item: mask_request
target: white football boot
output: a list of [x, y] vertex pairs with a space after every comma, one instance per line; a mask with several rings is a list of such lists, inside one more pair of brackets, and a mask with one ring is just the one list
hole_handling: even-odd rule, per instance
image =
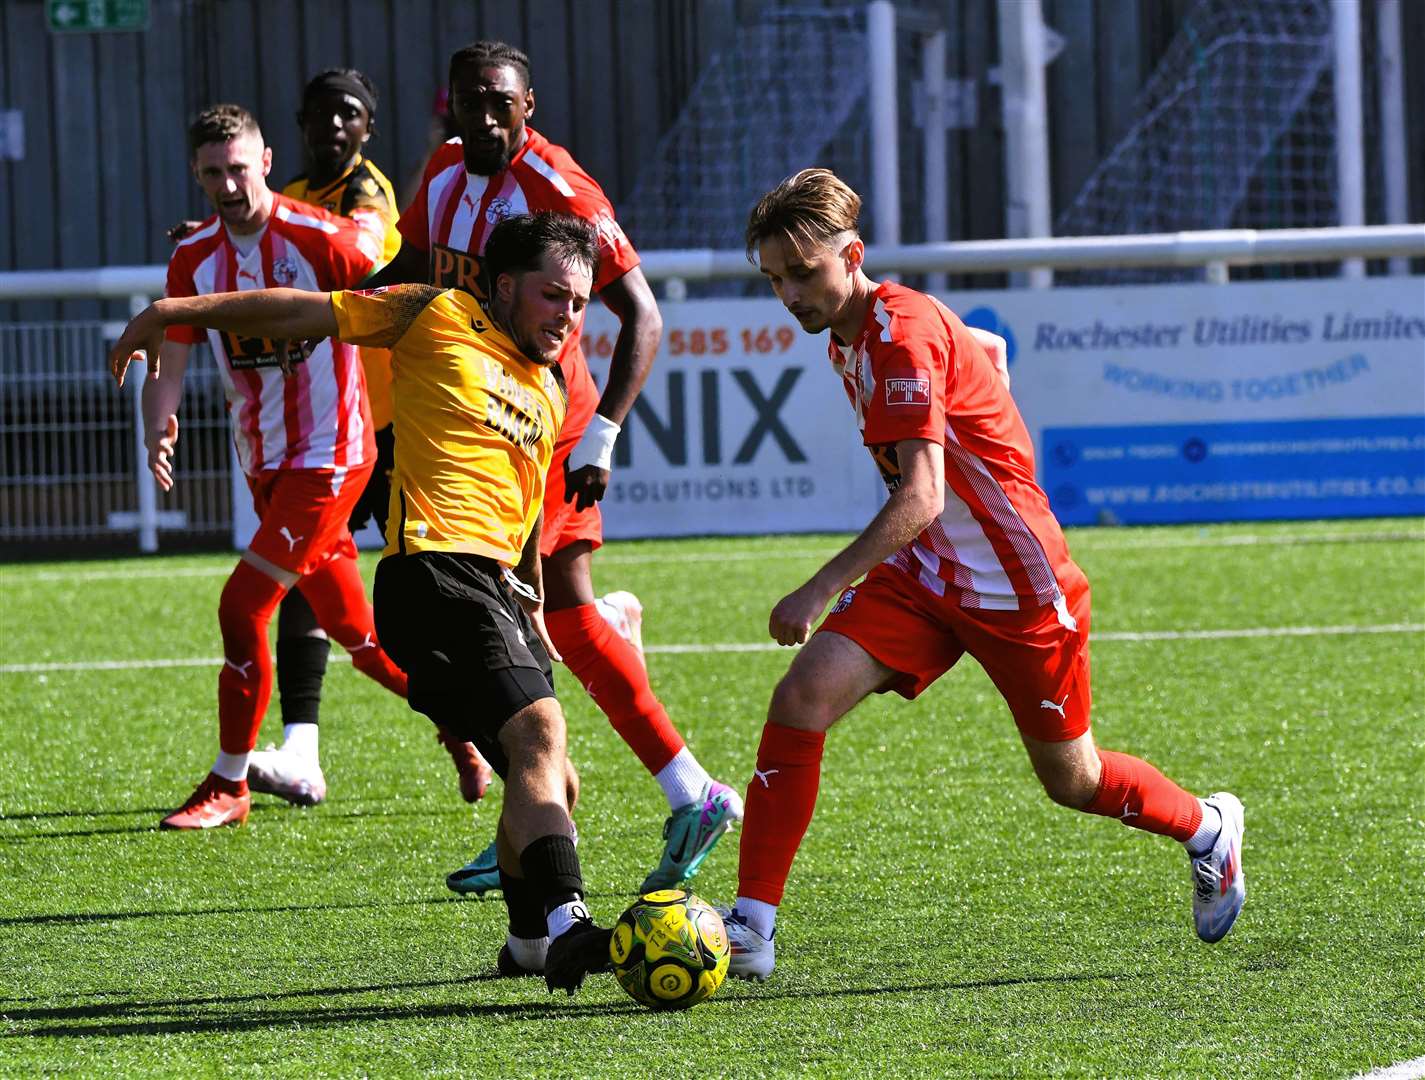
[[1241, 863], [1241, 852], [1244, 827], [1244, 811], [1240, 800], [1232, 793], [1218, 792], [1203, 801], [1219, 810], [1222, 821], [1221, 830], [1212, 848], [1206, 854], [1190, 859], [1194, 890], [1192, 907], [1197, 935], [1205, 942], [1214, 943], [1223, 938], [1233, 926], [1245, 899], [1245, 881]]
[[293, 751], [269, 746], [266, 750], [252, 752], [249, 757], [248, 784], [252, 791], [276, 795], [295, 805], [308, 806], [316, 805], [325, 799], [327, 791], [324, 775], [318, 763]]
[[642, 637], [642, 605], [636, 596], [629, 591], [613, 591], [596, 599], [595, 606], [602, 618], [643, 657], [644, 653]]
[[775, 965], [775, 948], [773, 938], [765, 938], [749, 926], [740, 915], [728, 909], [719, 907], [717, 911], [723, 919], [730, 945], [730, 959], [727, 974], [732, 977], [763, 983], [771, 974]]

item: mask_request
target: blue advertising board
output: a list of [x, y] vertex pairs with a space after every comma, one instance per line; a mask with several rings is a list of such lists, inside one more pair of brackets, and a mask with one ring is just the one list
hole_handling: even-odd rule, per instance
[[1090, 427], [1044, 428], [1041, 475], [1055, 514], [1066, 526], [1106, 523], [1143, 524], [1178, 522], [1425, 514], [1425, 416]]

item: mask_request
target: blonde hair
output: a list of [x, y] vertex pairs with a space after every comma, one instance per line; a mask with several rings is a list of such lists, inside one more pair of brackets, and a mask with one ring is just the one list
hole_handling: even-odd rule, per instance
[[763, 240], [779, 236], [786, 237], [801, 254], [847, 231], [857, 232], [861, 198], [829, 169], [809, 168], [790, 176], [761, 198], [750, 213], [745, 235], [746, 251], [749, 259]]

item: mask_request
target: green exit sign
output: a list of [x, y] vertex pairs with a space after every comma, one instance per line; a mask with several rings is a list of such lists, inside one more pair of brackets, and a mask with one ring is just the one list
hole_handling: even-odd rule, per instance
[[149, 0], [46, 0], [46, 14], [50, 30], [64, 32], [124, 31], [138, 31], [147, 29], [149, 19]]

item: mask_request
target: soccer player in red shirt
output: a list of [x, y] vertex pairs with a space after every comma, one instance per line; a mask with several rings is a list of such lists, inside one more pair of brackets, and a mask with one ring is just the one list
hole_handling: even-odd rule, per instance
[[[752, 209], [746, 245], [779, 299], [809, 334], [829, 330], [829, 356], [847, 391], [857, 427], [891, 494], [887, 502], [857, 538], [772, 610], [770, 635], [783, 645], [805, 644], [774, 692], [747, 795], [736, 904], [727, 919], [734, 976], [764, 980], [774, 968], [774, 922], [793, 860], [814, 811], [826, 731], [868, 694], [892, 691], [912, 700], [967, 652], [983, 666], [1009, 706], [1036, 774], [1053, 801], [1185, 843], [1191, 862], [1196, 930], [1203, 941], [1216, 942], [1230, 930], [1245, 897], [1240, 858], [1244, 814], [1238, 798], [1224, 791], [1200, 800], [1137, 757], [1096, 748], [1090, 728], [1089, 588], [1036, 481], [1031, 440], [1000, 370], [962, 322], [937, 300], [895, 283], [871, 281], [863, 271], [864, 246], [857, 232], [860, 198], [827, 169], [807, 169], [787, 179]], [[838, 596], [831, 612], [812, 634], [813, 623]]]
[[[661, 332], [661, 318], [636, 254], [615, 219], [611, 205], [596, 182], [563, 150], [526, 124], [536, 105], [527, 56], [508, 44], [482, 41], [456, 51], [449, 64], [450, 102], [460, 134], [433, 154], [416, 198], [398, 221], [404, 244], [375, 284], [420, 280], [481, 294], [480, 258], [492, 229], [505, 217], [542, 209], [567, 213], [592, 221], [599, 233], [601, 260], [595, 291], [621, 321], [606, 388], [599, 395], [575, 336], [560, 358], [570, 393], [569, 411], [547, 480], [542, 551], [548, 628], [565, 662], [661, 787], [670, 807], [662, 859], [642, 884], [641, 891], [671, 887], [695, 874], [716, 841], [741, 817], [741, 801], [733, 789], [714, 780], [691, 753], [652, 690], [636, 643], [641, 613], [633, 596], [614, 594], [596, 601], [591, 574], [592, 552], [603, 543], [598, 503], [608, 487], [614, 440], [648, 374]], [[480, 892], [499, 887], [493, 844], [446, 880], [458, 892]], [[612, 600], [629, 629], [629, 641], [614, 631], [599, 607]]]
[[[375, 448], [362, 364], [354, 347], [332, 340], [289, 342], [208, 331], [226, 393], [239, 461], [247, 477], [261, 525], [224, 588], [218, 605], [225, 659], [219, 678], [220, 751], [209, 774], [185, 804], [160, 822], [164, 828], [204, 828], [244, 822], [250, 809], [248, 763], [274, 683], [267, 625], [286, 591], [300, 586], [324, 630], [352, 653], [353, 666], [404, 698], [408, 682], [377, 642], [347, 520], [374, 467]], [[169, 263], [167, 296], [179, 297], [286, 286], [318, 292], [352, 287], [366, 278], [378, 263], [380, 241], [354, 222], [272, 192], [266, 183], [272, 156], [252, 115], [236, 105], [217, 105], [200, 112], [188, 131], [192, 169], [216, 213], [177, 245]], [[182, 383], [191, 347], [202, 339], [202, 330], [172, 326], [143, 387], [143, 410], [150, 467], [164, 492], [172, 489]], [[317, 770], [309, 797], [319, 802], [325, 786]], [[116, 364], [113, 374], [122, 387], [125, 366]]]

